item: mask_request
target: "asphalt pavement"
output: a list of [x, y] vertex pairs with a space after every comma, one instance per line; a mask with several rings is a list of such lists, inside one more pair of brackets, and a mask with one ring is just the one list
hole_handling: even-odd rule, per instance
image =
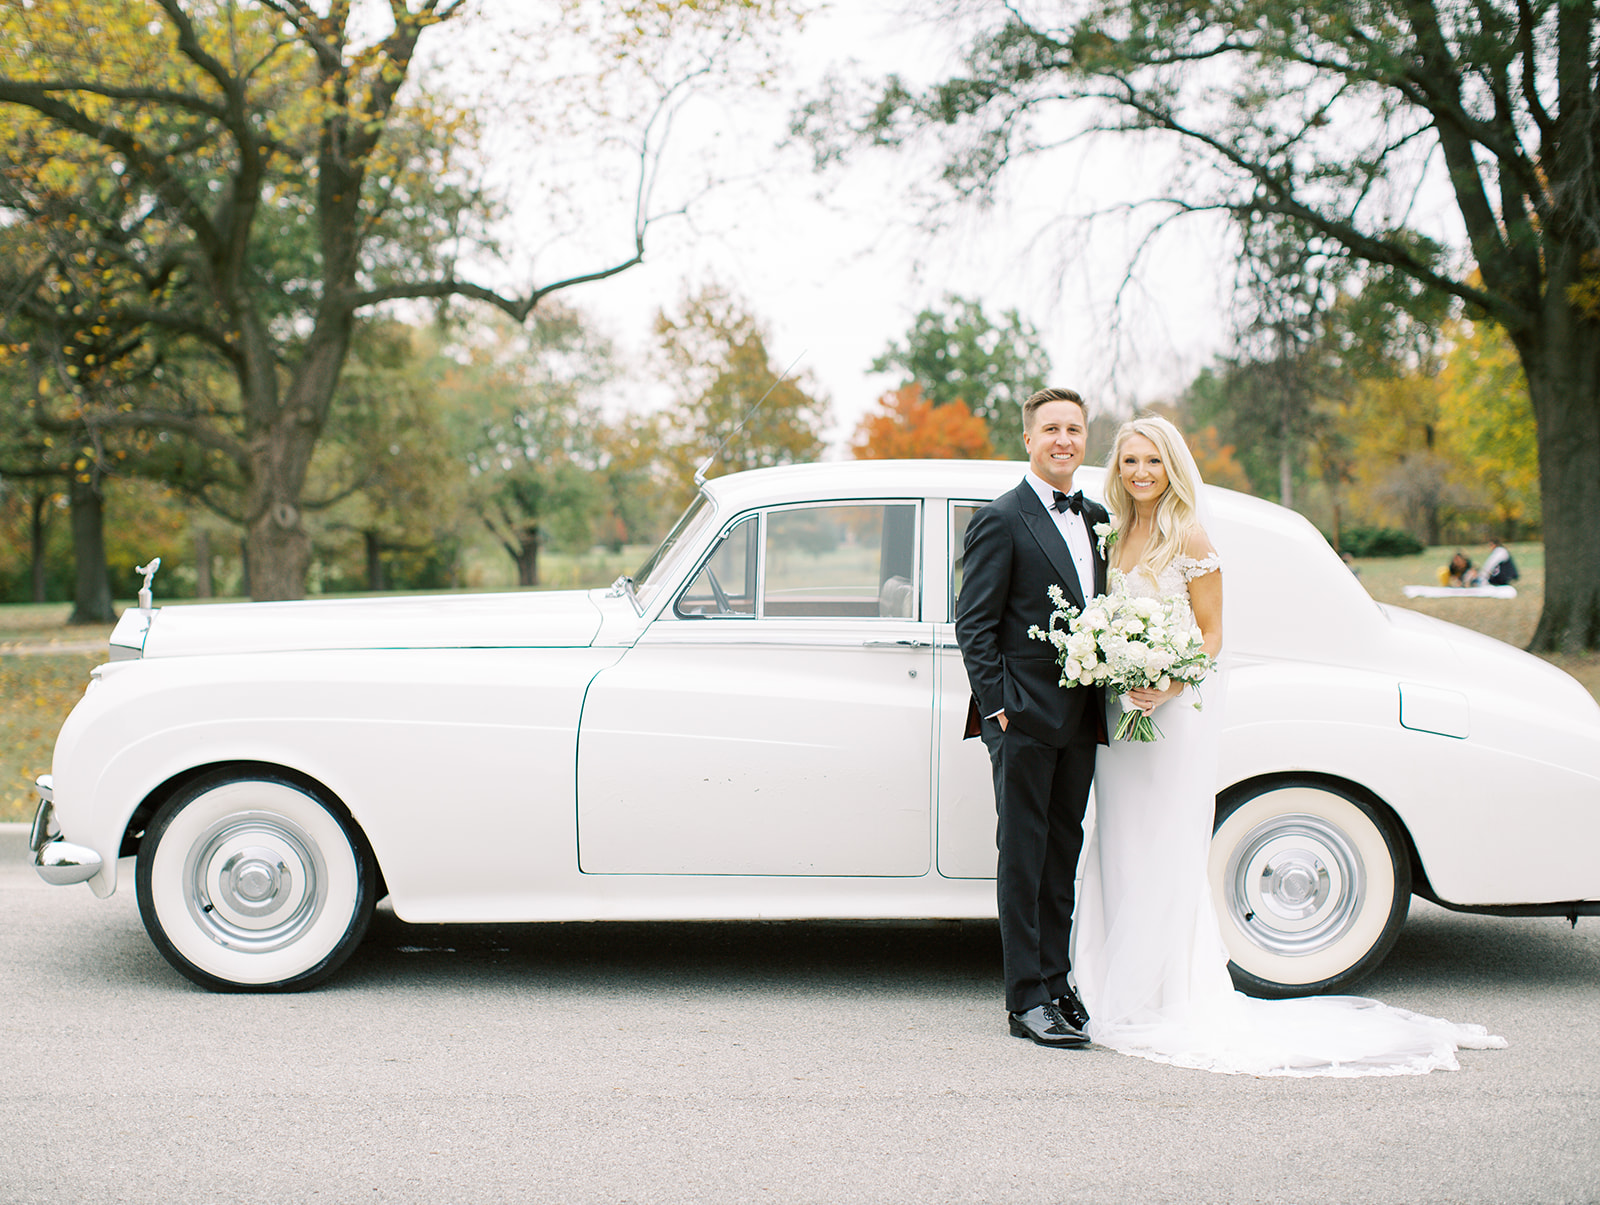
[[140, 925], [130, 872], [111, 899], [41, 883], [26, 862], [24, 827], [0, 824], [0, 1203], [557, 1202], [1587, 1202], [1600, 1201], [1600, 921], [1469, 917], [1418, 902], [1394, 952], [1361, 992], [1416, 1011], [1485, 1024], [1510, 1040], [1508, 1050], [1462, 1052], [1460, 1072], [1370, 1079], [1261, 1079], [1168, 1068], [1103, 1050], [1051, 1051], [1008, 1037], [1002, 1008], [997, 928], [991, 923], [760, 923], [408, 926], [381, 909], [367, 942], [326, 987], [299, 995], [216, 995], [192, 986], [158, 956]]

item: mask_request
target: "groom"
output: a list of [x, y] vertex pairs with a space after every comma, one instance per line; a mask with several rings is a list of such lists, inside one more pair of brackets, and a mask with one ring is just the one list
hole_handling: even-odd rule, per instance
[[1010, 1033], [1049, 1047], [1086, 1046], [1087, 1013], [1068, 983], [1070, 934], [1076, 870], [1084, 838], [1083, 821], [1098, 743], [1105, 743], [1103, 700], [1099, 688], [1062, 688], [1053, 646], [1029, 637], [1029, 626], [1047, 627], [1053, 607], [1047, 589], [1057, 583], [1076, 607], [1105, 590], [1106, 562], [1091, 529], [1109, 518], [1104, 508], [1073, 491], [1073, 477], [1084, 456], [1087, 410], [1075, 391], [1051, 388], [1035, 393], [1022, 407], [1029, 471], [1020, 485], [977, 512], [968, 526], [955, 628], [973, 694], [968, 736], [977, 726], [991, 758], [998, 817], [998, 904]]

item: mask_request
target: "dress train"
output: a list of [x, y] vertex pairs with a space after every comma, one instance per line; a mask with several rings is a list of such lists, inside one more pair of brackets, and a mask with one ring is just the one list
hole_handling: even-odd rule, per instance
[[1073, 933], [1073, 975], [1090, 1016], [1089, 1034], [1096, 1043], [1132, 1055], [1179, 1066], [1258, 1076], [1358, 1076], [1412, 1074], [1458, 1068], [1457, 1049], [1504, 1047], [1506, 1042], [1479, 1025], [1457, 1024], [1358, 997], [1327, 996], [1282, 1000], [1258, 1000], [1233, 990], [1207, 875], [1219, 733], [1226, 675], [1214, 673], [1202, 686], [1204, 710], [1195, 711], [1193, 687], [1155, 710], [1162, 737], [1153, 743], [1114, 742], [1097, 756], [1091, 835], [1086, 842]]

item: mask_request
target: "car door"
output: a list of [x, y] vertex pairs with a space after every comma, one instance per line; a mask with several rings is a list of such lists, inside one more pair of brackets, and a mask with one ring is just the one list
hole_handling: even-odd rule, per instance
[[962, 578], [962, 549], [967, 524], [984, 502], [953, 500], [948, 503], [945, 522], [947, 556], [941, 558], [941, 587], [946, 615], [936, 626], [939, 713], [937, 797], [937, 864], [940, 875], [952, 878], [995, 878], [997, 865], [996, 818], [991, 766], [986, 749], [979, 738], [964, 739], [971, 690], [955, 634], [953, 621]]
[[583, 872], [602, 874], [918, 876], [930, 871], [934, 674], [932, 625], [921, 616], [920, 502], [853, 501], [774, 508], [745, 515], [729, 525], [680, 593], [617, 664], [597, 675], [584, 705], [578, 752], [579, 862]]

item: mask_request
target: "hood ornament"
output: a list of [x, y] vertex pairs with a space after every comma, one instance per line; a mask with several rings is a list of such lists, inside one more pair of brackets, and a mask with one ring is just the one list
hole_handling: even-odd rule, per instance
[[151, 583], [161, 565], [161, 559], [158, 555], [148, 565], [136, 567], [136, 572], [142, 575], [144, 580], [142, 588], [138, 592], [138, 603], [141, 610], [148, 612], [152, 609], [152, 596]]

